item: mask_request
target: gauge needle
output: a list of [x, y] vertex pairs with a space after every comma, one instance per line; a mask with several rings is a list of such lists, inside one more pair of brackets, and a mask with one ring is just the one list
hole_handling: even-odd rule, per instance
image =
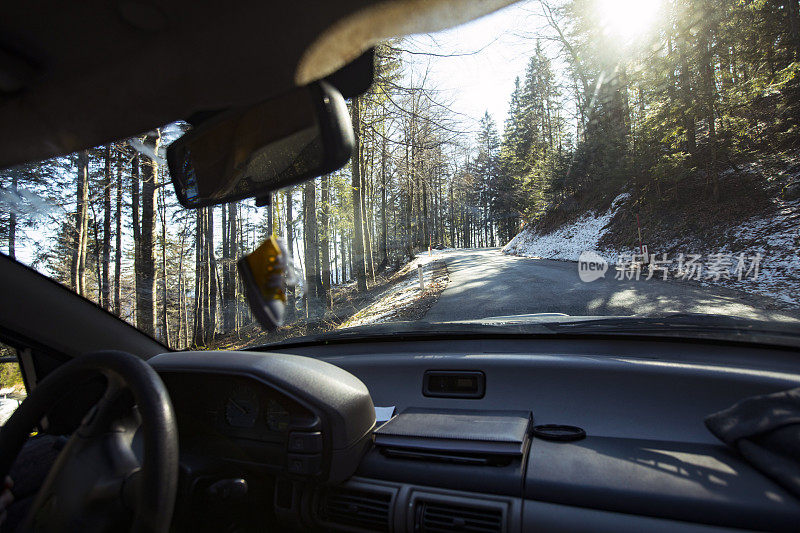
[[231, 399], [230, 402], [244, 414], [248, 414], [248, 410], [243, 407], [236, 402], [235, 400]]

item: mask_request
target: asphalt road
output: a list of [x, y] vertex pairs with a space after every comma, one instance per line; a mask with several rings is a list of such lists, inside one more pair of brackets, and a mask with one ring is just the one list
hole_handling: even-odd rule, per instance
[[730, 315], [769, 320], [800, 320], [800, 311], [779, 310], [771, 299], [726, 288], [706, 287], [680, 280], [615, 280], [613, 265], [604, 278], [587, 283], [579, 280], [577, 263], [505, 255], [496, 249], [464, 249], [440, 252], [447, 265], [450, 281], [438, 300], [423, 319], [430, 322], [474, 319], [532, 313], [564, 313], [575, 316], [590, 315], [657, 315], [675, 312], [688, 312]]

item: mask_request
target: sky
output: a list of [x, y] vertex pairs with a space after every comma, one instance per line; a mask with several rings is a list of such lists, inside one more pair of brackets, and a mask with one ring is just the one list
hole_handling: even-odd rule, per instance
[[[569, 85], [564, 77], [568, 70], [563, 58], [563, 50], [552, 40], [553, 33], [543, 19], [541, 6], [537, 0], [524, 0], [462, 26], [432, 34], [411, 36], [404, 41], [404, 47], [416, 52], [460, 57], [437, 57], [428, 55], [406, 54], [404, 60], [411, 61], [415, 78], [427, 72], [427, 85], [439, 89], [439, 99], [450, 103], [450, 108], [466, 116], [463, 122], [464, 128], [474, 132], [477, 128], [477, 122], [487, 110], [493, 118], [501, 134], [507, 114], [509, 101], [516, 77], [523, 78], [528, 61], [534, 55], [538, 38], [544, 53], [552, 62], [554, 72], [563, 85]], [[593, 6], [595, 21], [609, 38], [625, 47], [635, 47], [646, 41], [649, 31], [663, 15], [664, 0], [594, 0], [588, 5]]]
[[427, 69], [429, 85], [437, 89], [441, 100], [450, 102], [450, 108], [464, 115], [464, 126], [476, 131], [477, 122], [486, 110], [493, 117], [500, 132], [507, 113], [510, 96], [514, 88], [514, 78], [523, 76], [527, 63], [535, 49], [535, 30], [540, 23], [533, 14], [536, 5], [531, 2], [520, 2], [461, 26], [433, 34], [412, 36], [403, 45], [412, 51], [447, 55], [461, 55], [457, 57], [440, 57], [406, 54], [405, 59], [412, 59], [415, 78], [421, 77]]

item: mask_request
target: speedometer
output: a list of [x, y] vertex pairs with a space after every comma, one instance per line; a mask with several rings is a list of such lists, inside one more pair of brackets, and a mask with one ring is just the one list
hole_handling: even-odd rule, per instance
[[257, 394], [252, 388], [239, 388], [232, 391], [226, 402], [225, 411], [226, 422], [232, 427], [241, 428], [252, 428], [255, 424], [258, 417], [259, 409], [259, 403]]

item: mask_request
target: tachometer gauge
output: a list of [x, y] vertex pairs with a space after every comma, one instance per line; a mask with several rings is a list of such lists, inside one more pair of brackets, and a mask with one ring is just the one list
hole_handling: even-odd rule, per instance
[[226, 403], [225, 414], [227, 423], [232, 427], [243, 428], [251, 428], [254, 426], [258, 416], [259, 408], [258, 396], [254, 390], [249, 388], [242, 388], [232, 391]]
[[267, 407], [266, 416], [267, 425], [270, 430], [277, 432], [285, 432], [288, 428], [290, 419], [290, 415], [276, 400], [269, 400]]

